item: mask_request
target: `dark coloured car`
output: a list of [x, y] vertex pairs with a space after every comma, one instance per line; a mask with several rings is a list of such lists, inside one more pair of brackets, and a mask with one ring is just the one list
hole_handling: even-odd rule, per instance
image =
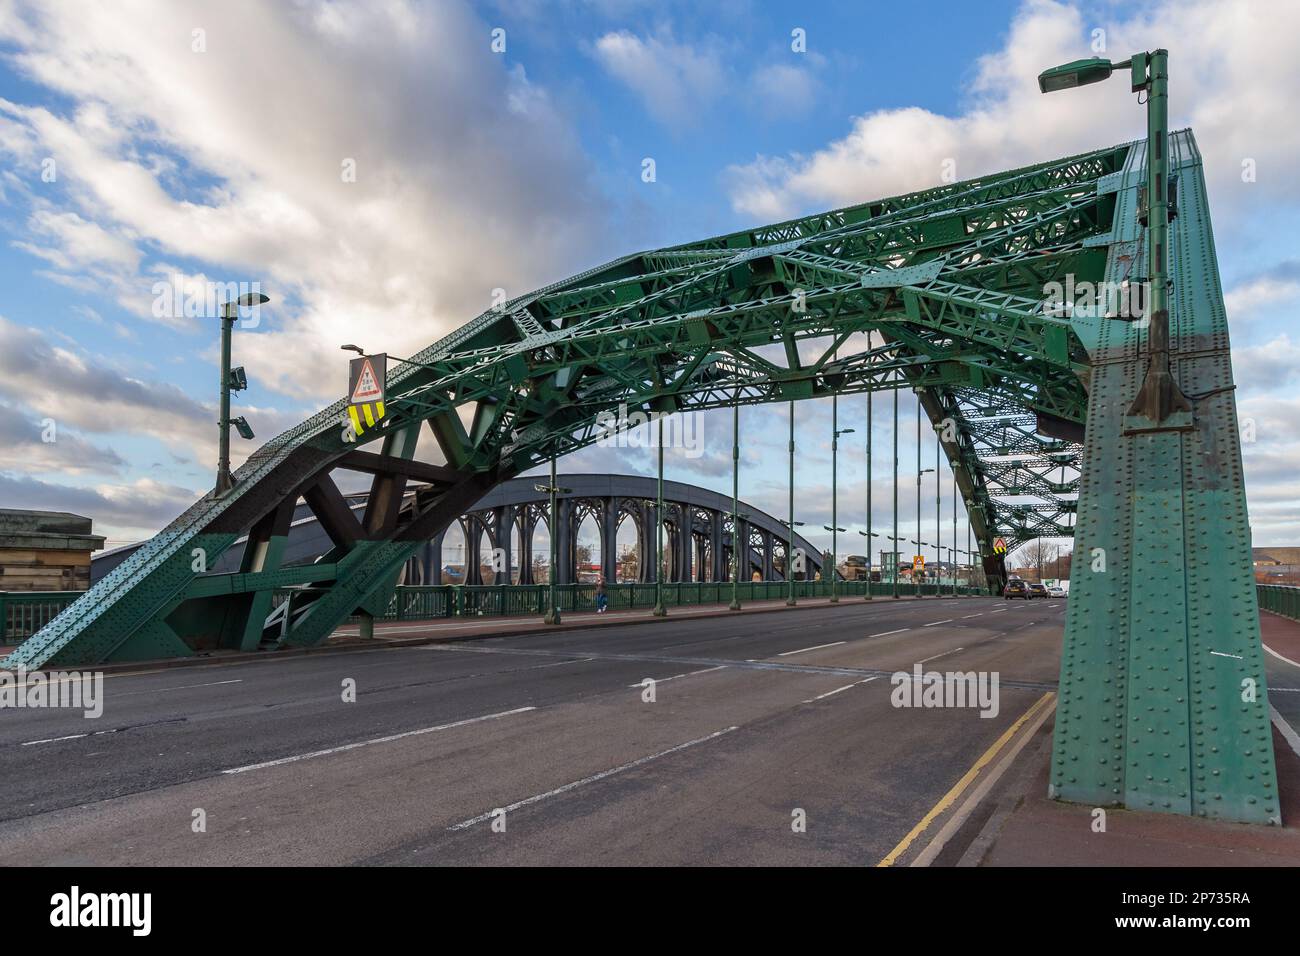
[[1050, 596], [1049, 592], [1045, 585], [1031, 582], [1027, 586], [1028, 591], [1027, 598], [1046, 598]]
[[1018, 580], [1012, 580], [1007, 582], [1003, 593], [1004, 599], [1022, 598], [1027, 600], [1030, 596], [1025, 582]]

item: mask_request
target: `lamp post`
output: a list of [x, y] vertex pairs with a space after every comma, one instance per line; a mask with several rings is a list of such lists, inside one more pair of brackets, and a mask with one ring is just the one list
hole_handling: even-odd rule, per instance
[[867, 576], [865, 600], [872, 600], [872, 566], [871, 555], [873, 551], [873, 544], [872, 539], [875, 535], [872, 530], [872, 440], [873, 426], [872, 403], [872, 391], [867, 391], [867, 409], [866, 428], [867, 432], [866, 449], [866, 532], [863, 533], [866, 538], [866, 552]]
[[1135, 54], [1127, 61], [1116, 63], [1100, 58], [1083, 59], [1045, 70], [1038, 78], [1041, 93], [1048, 93], [1102, 81], [1109, 78], [1114, 70], [1130, 69], [1131, 92], [1147, 93], [1146, 183], [1149, 292], [1148, 365], [1144, 380], [1128, 412], [1158, 425], [1174, 413], [1190, 413], [1192, 407], [1174, 379], [1169, 365], [1168, 264], [1169, 163], [1167, 143], [1168, 103], [1168, 52], [1162, 48], [1153, 51]]
[[664, 415], [658, 417], [658, 459], [657, 482], [655, 566], [656, 601], [652, 616], [662, 617], [668, 615], [663, 600], [663, 536], [664, 502], [663, 477], [664, 461], [663, 424]]
[[835, 427], [837, 423], [837, 415], [833, 407], [832, 475], [832, 521], [831, 526], [823, 526], [832, 533], [831, 593], [830, 598], [831, 603], [838, 603], [838, 597], [836, 583], [838, 562], [837, 549], [837, 533], [846, 529], [838, 528], [837, 515], [837, 460], [838, 440], [841, 435], [853, 433], [854, 428], [839, 429]]
[[[919, 432], [919, 417], [918, 420], [918, 462], [917, 487], [917, 533], [918, 537], [914, 542], [917, 546], [918, 553], [925, 544], [920, 538], [921, 526], [922, 479], [924, 474], [935, 472], [933, 468], [919, 469], [920, 459]], [[916, 580], [915, 571], [915, 562], [913, 562], [913, 581], [916, 586], [915, 594], [919, 599], [922, 595], [920, 585]]]
[[789, 530], [786, 553], [785, 572], [788, 584], [788, 596], [786, 604], [793, 607], [796, 603], [793, 570], [794, 533], [794, 491], [795, 469], [794, 461], [795, 441], [795, 417], [794, 400], [789, 402], [789, 439], [788, 446], [789, 468], [789, 519], [787, 523]]
[[732, 552], [733, 559], [732, 580], [732, 598], [729, 608], [738, 611], [741, 607], [739, 599], [739, 576], [742, 563], [742, 557], [747, 551], [747, 540], [742, 545], [740, 529], [740, 517], [738, 511], [738, 474], [739, 452], [739, 402], [733, 405], [733, 445], [732, 449], [733, 467]]
[[803, 526], [805, 522], [789, 520], [779, 522], [788, 528], [785, 568], [785, 572], [788, 584], [788, 596], [786, 604], [790, 606], [796, 605], [793, 571], [793, 559], [795, 527]]
[[535, 491], [548, 494], [549, 498], [550, 534], [550, 565], [548, 573], [548, 608], [543, 619], [544, 623], [549, 625], [561, 623], [561, 613], [558, 606], [557, 589], [558, 553], [558, 531], [559, 521], [557, 495], [562, 492], [567, 493], [571, 490], [557, 485], [556, 466], [556, 454], [552, 452], [550, 464], [550, 480], [548, 485], [535, 484]]
[[[899, 476], [898, 433], [899, 411], [899, 397], [898, 388], [893, 389], [893, 533], [890, 539], [893, 547], [897, 549], [899, 539], [898, 530]], [[899, 595], [899, 555], [895, 549], [893, 564], [893, 598], [897, 599]]]
[[246, 420], [241, 416], [235, 419], [230, 418], [230, 392], [247, 388], [247, 378], [242, 367], [231, 369], [232, 334], [234, 323], [238, 316], [238, 308], [256, 306], [269, 301], [269, 297], [259, 292], [245, 294], [223, 304], [221, 316], [221, 350], [219, 424], [219, 455], [213, 496], [218, 497], [229, 491], [234, 484], [230, 466], [230, 450], [229, 429], [233, 424], [244, 439], [252, 439], [254, 435]]

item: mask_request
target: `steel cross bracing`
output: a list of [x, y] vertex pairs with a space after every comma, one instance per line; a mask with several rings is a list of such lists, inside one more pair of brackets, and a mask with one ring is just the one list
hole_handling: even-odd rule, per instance
[[[917, 392], [953, 470], [991, 581], [1006, 575], [992, 542], [1001, 535], [1011, 547], [1038, 537], [1090, 533], [1110, 520], [1087, 503], [1088, 472], [1114, 453], [1093, 447], [1098, 415], [1095, 381], [1136, 374], [1142, 330], [1133, 324], [1046, 301], [1047, 283], [1127, 278], [1144, 255], [1134, 212], [1138, 145], [1126, 145], [619, 259], [484, 313], [399, 366], [389, 377], [387, 417], [367, 451], [347, 443], [341, 401], [260, 448], [238, 472], [230, 493], [198, 502], [12, 655], [7, 665], [76, 664], [186, 654], [213, 648], [319, 644], [354, 610], [382, 611], [404, 561], [497, 483], [597, 440], [603, 432], [597, 415], [619, 411], [685, 411], [906, 388]], [[300, 499], [317, 515], [335, 547], [311, 566], [281, 566], [285, 530]], [[360, 521], [348, 510], [330, 473], [338, 467], [371, 474], [367, 511]], [[1221, 293], [1202, 260], [1184, 263], [1184, 280], [1222, 313]], [[205, 571], [237, 537], [251, 539], [238, 573]], [[1212, 251], [1208, 219], [1190, 221], [1186, 211], [1174, 228]], [[1226, 330], [1194, 341], [1213, 346], [1218, 378], [1228, 376]], [[1211, 403], [1224, 436], [1236, 440], [1230, 395]], [[445, 464], [431, 465], [413, 457], [426, 426]], [[1182, 168], [1184, 196], [1201, 189], [1199, 162]], [[294, 600], [271, 616], [272, 589], [295, 586]], [[1112, 787], [1094, 798], [1126, 799]]]
[[[1080, 424], [1085, 416], [1087, 355], [1066, 319], [1043, 307], [1042, 286], [1067, 274], [1100, 276], [1106, 256], [1084, 243], [1107, 229], [1115, 197], [1098, 193], [1096, 182], [1121, 168], [1128, 145], [1073, 158], [622, 259], [489, 311], [413, 358], [425, 367], [403, 366], [390, 376], [389, 415], [380, 456], [344, 444], [338, 404], [260, 449], [237, 474], [237, 487], [223, 499], [201, 501], [13, 656], [28, 663], [149, 657], [223, 646], [317, 643], [357, 607], [382, 606], [404, 557], [494, 483], [598, 438], [597, 413], [618, 409], [688, 410], [905, 387], [919, 390], [936, 425], [951, 422], [944, 445], [971, 509], [982, 552], [996, 565], [990, 544], [999, 533], [1016, 544], [1042, 533], [1065, 533], [1074, 490], [1034, 479], [1029, 503], [993, 457], [1010, 426], [976, 420], [993, 408], [1019, 415], [1017, 449], [1032, 456], [1061, 443], [1035, 435], [1036, 416]], [[310, 568], [279, 568], [276, 523], [300, 496], [320, 515], [337, 547]], [[360, 525], [345, 510], [330, 471], [360, 465], [374, 474], [375, 504]], [[208, 564], [244, 532], [266, 542], [236, 575], [192, 571], [198, 552]], [[273, 634], [263, 628], [273, 586], [303, 585], [292, 614]], [[422, 422], [428, 422], [446, 465], [418, 467], [412, 457]], [[851, 334], [873, 332], [867, 350], [845, 347]], [[399, 507], [408, 486], [417, 487], [416, 506]], [[1078, 445], [1068, 445], [1073, 470], [1077, 476]]]

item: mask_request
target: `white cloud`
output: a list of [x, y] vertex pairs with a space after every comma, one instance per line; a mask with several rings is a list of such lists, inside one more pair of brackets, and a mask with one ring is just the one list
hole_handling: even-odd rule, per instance
[[755, 105], [765, 112], [771, 110], [790, 112], [810, 110], [813, 106], [817, 90], [817, 82], [808, 68], [782, 63], [772, 63], [756, 69], [751, 80], [751, 87], [758, 100]]
[[726, 72], [717, 51], [654, 36], [643, 38], [627, 30], [605, 33], [595, 43], [594, 52], [597, 59], [608, 72], [621, 81], [641, 97], [647, 109], [656, 119], [666, 124], [688, 123], [700, 115], [701, 106], [718, 97], [726, 83]]
[[[763, 220], [791, 216], [803, 210], [847, 205], [941, 184], [946, 162], [951, 161], [961, 179], [1128, 140], [1143, 135], [1145, 114], [1122, 79], [1045, 97], [1037, 91], [1036, 74], [1047, 66], [1089, 55], [1090, 29], [1106, 28], [1109, 57], [1123, 60], [1130, 52], [1164, 46], [1171, 50], [1171, 125], [1195, 128], [1216, 202], [1216, 213], [1273, 196], [1300, 197], [1300, 181], [1290, 174], [1294, 156], [1300, 153], [1300, 129], [1276, 121], [1289, 111], [1294, 90], [1300, 87], [1300, 65], [1295, 38], [1300, 32], [1300, 6], [1275, 0], [1168, 0], [1130, 19], [1086, 19], [1077, 8], [1054, 0], [1025, 0], [1001, 50], [982, 58], [969, 87], [966, 108], [951, 117], [916, 107], [875, 111], [855, 118], [847, 135], [809, 154], [762, 156], [728, 169], [727, 180], [734, 209]], [[1255, 160], [1258, 182], [1241, 182], [1242, 161]]]
[[[40, 190], [39, 157], [56, 157], [61, 192], [40, 193], [47, 239], [41, 252], [65, 284], [109, 294], [147, 318], [160, 257], [200, 262], [209, 275], [223, 281], [260, 281], [279, 306], [282, 321], [264, 335], [255, 373], [261, 383], [319, 403], [335, 396], [340, 342], [362, 338], [370, 346], [408, 354], [463, 324], [490, 304], [494, 287], [515, 295], [594, 263], [602, 253], [604, 215], [575, 136], [542, 92], [488, 50], [488, 30], [464, 4], [317, 2], [266, 5], [18, 3], [0, 18], [0, 39], [18, 48], [7, 58], [18, 72], [76, 103], [71, 111], [0, 101], [0, 145], [33, 191]], [[206, 53], [191, 49], [196, 24], [206, 31]], [[130, 239], [144, 260], [137, 271], [121, 242]], [[356, 182], [343, 181], [347, 160], [355, 161]], [[53, 196], [67, 193], [67, 208], [56, 208]]]

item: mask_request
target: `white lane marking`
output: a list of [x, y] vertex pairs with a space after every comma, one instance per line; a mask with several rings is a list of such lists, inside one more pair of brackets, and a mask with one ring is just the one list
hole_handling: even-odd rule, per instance
[[1051, 608], [1057, 607], [1060, 605], [1058, 604], [1050, 604], [1046, 607]]
[[21, 743], [20, 746], [28, 746], [83, 738], [116, 733], [116, 729], [83, 733], [68, 735], [60, 737], [35, 740]]
[[962, 646], [948, 651], [914, 662], [918, 665], [920, 665], [947, 655], [955, 653], [965, 649]]
[[120, 697], [147, 694], [160, 693], [179, 690], [186, 689], [242, 683], [244, 679], [235, 679], [231, 680], [185, 685], [182, 685], [152, 689], [132, 691], [116, 694], [115, 697]]
[[904, 632], [910, 630], [910, 628], [901, 628], [899, 629], [871, 634], [869, 637], [878, 637], [891, 635]]
[[983, 612], [974, 614], [964, 616], [962, 619], [968, 619], [983, 616]]
[[846, 641], [842, 641], [833, 642], [780, 653], [776, 656], [789, 656], [814, 650], [837, 646], [847, 643]]
[[228, 775], [283, 765], [303, 760], [334, 754], [372, 745], [390, 742], [405, 738], [431, 733], [536, 710], [535, 706], [527, 706], [506, 711], [490, 714], [439, 725], [357, 742], [317, 751], [286, 757], [264, 762], [223, 770], [222, 773]]
[[1274, 724], [1278, 729], [1296, 754], [1300, 756], [1300, 737], [1297, 733], [1274, 707], [1270, 703], [1270, 713]]
[[[658, 684], [682, 678], [724, 669], [729, 665], [719, 665], [710, 668], [674, 675], [669, 677], [652, 679]], [[644, 688], [644, 682], [640, 681], [626, 686], [630, 688]]]
[[1266, 652], [1284, 662], [1296, 667], [1300, 667], [1300, 663], [1282, 655], [1274, 650], [1266, 644], [1262, 644], [1263, 647]]
[[951, 623], [952, 619], [944, 620], [933, 622], [923, 625], [925, 627], [937, 626], [942, 624]]
[[691, 747], [708, 742], [738, 729], [735, 725], [720, 731], [680, 744], [659, 752], [577, 780], [551, 790], [525, 798], [503, 807], [495, 809], [447, 827], [449, 831], [463, 830], [489, 819], [499, 810], [508, 813], [525, 806], [533, 804], [626, 771]]
[[1243, 659], [1242, 655], [1233, 654], [1224, 652], [1210, 651], [1210, 655], [1215, 656], [1219, 656], [1241, 660]]
[[879, 678], [874, 676], [836, 689], [807, 700], [802, 702], [806, 704], [812, 703], [826, 698], [850, 689], [856, 686], [870, 682]]

